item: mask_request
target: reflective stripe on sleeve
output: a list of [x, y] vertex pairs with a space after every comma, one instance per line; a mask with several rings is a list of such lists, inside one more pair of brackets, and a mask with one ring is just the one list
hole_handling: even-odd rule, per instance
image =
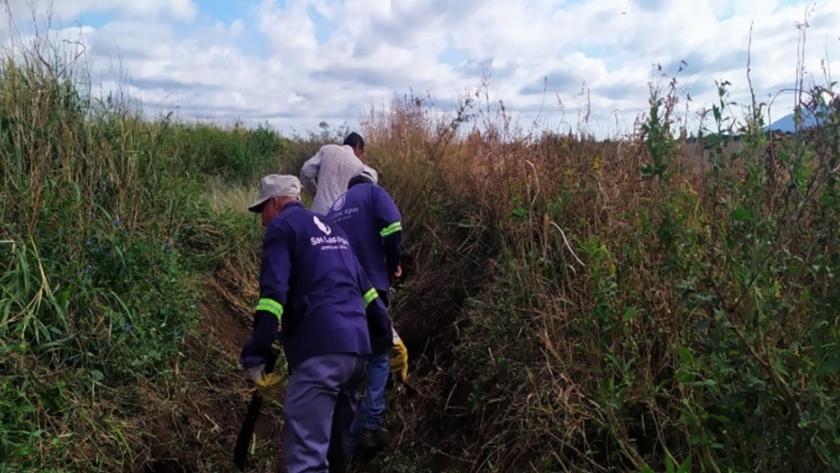
[[403, 230], [400, 221], [391, 224], [383, 229], [382, 229], [380, 233], [381, 237], [386, 237], [392, 234]]
[[260, 299], [256, 308], [257, 311], [261, 311], [260, 310], [269, 312], [276, 316], [278, 320], [282, 320], [283, 308], [282, 304], [278, 302], [271, 299], [265, 298]]
[[372, 288], [364, 294], [363, 298], [365, 303], [365, 304], [366, 309], [368, 305], [375, 299], [379, 296], [376, 290], [377, 289]]

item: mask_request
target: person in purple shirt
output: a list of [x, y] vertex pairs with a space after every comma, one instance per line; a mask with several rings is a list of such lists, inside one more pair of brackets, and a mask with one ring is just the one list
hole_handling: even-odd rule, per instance
[[324, 221], [300, 203], [300, 180], [294, 176], [276, 174], [262, 177], [259, 197], [248, 209], [262, 215], [262, 224], [266, 227], [260, 276], [260, 298], [255, 311], [253, 332], [241, 351], [240, 361], [263, 393], [274, 393], [280, 380], [276, 373], [266, 374], [263, 369], [271, 353], [271, 345], [279, 332], [288, 366], [289, 374], [284, 407], [283, 445], [285, 471], [292, 473], [315, 472], [344, 472], [347, 464], [346, 438], [356, 407], [356, 387], [364, 381], [367, 357], [372, 353], [371, 347], [392, 344], [393, 329], [385, 305], [368, 279], [350, 247], [349, 239], [340, 226]]
[[[378, 185], [376, 171], [366, 166], [349, 180], [347, 191], [338, 197], [325, 217], [341, 227], [347, 235], [352, 248], [365, 272], [385, 305], [389, 306], [390, 286], [401, 273], [400, 267], [402, 235], [401, 215], [395, 203], [385, 189]], [[377, 345], [372, 346], [373, 353], [368, 359], [366, 395], [362, 401], [360, 414], [361, 434], [358, 420], [354, 418], [347, 444], [348, 452], [355, 452], [360, 442], [363, 447], [374, 449], [386, 446], [390, 440], [390, 433], [380, 425], [385, 408], [384, 394], [389, 372], [393, 372], [397, 379], [406, 377], [407, 368], [402, 360], [407, 358], [406, 349], [394, 330], [393, 346]]]

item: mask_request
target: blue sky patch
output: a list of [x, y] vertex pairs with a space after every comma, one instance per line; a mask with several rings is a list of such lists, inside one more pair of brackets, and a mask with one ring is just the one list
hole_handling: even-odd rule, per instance
[[257, 2], [242, 0], [197, 0], [195, 2], [198, 8], [199, 16], [207, 16], [215, 20], [221, 21], [229, 25], [238, 19], [245, 19], [251, 17], [250, 6]]
[[470, 59], [470, 55], [467, 51], [449, 46], [436, 56], [439, 62], [455, 67], [460, 67], [462, 64]]
[[323, 45], [329, 40], [331, 31], [326, 19], [320, 14], [314, 6], [310, 5], [307, 8], [307, 13], [313, 24], [315, 33], [315, 37], [319, 45]]

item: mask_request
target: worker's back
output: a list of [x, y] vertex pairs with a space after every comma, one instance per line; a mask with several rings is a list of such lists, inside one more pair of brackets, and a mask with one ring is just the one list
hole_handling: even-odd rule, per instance
[[310, 210], [318, 215], [326, 215], [334, 201], [346, 190], [348, 181], [364, 166], [360, 159], [353, 153], [353, 148], [347, 145], [339, 146], [332, 143], [321, 147], [317, 154], [305, 162], [301, 170], [301, 182], [306, 189], [316, 195]]
[[[371, 353], [370, 338], [380, 334], [369, 334], [365, 305], [371, 296], [362, 292], [364, 286], [370, 287], [350, 247], [349, 241], [340, 227], [326, 223], [297, 203], [290, 203], [271, 223], [266, 231], [265, 248], [279, 257], [268, 266], [264, 266], [260, 279], [261, 286], [268, 287], [287, 285], [288, 295], [282, 319], [282, 333], [287, 359], [291, 367], [312, 356], [333, 353], [351, 353], [364, 356]], [[273, 268], [275, 264], [278, 270], [287, 265], [292, 271], [286, 284], [275, 279]]]
[[[344, 230], [360, 263], [371, 283], [377, 290], [387, 292], [390, 285], [389, 278], [389, 271], [386, 265], [387, 249], [397, 253], [391, 256], [394, 267], [399, 261], [399, 240], [394, 241], [392, 245], [385, 244], [384, 239], [390, 235], [401, 231], [401, 216], [392, 199], [382, 187], [372, 183], [360, 183], [354, 185], [338, 198], [327, 214], [327, 219], [336, 223]], [[397, 268], [391, 268], [392, 273]]]

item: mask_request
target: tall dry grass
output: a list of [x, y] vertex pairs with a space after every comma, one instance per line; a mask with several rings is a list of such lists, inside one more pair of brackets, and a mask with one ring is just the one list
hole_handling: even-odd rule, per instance
[[[412, 355], [412, 377], [404, 396], [392, 400], [398, 442], [381, 471], [638, 471], [690, 464], [704, 471], [840, 469], [832, 417], [837, 407], [836, 299], [838, 288], [831, 275], [837, 256], [833, 229], [838, 222], [835, 163], [838, 115], [829, 115], [825, 127], [809, 135], [797, 134], [775, 144], [777, 163], [768, 155], [768, 141], [754, 115], [747, 116], [737, 144], [731, 138], [736, 125], [719, 120], [703, 131], [699, 145], [687, 145], [674, 113], [680, 99], [673, 84], [652, 91], [651, 108], [634, 135], [617, 142], [597, 142], [585, 136], [512, 132], [503, 110], [495, 122], [463, 122], [471, 108], [485, 106], [468, 98], [449, 118], [431, 114], [421, 97], [396, 98], [390, 110], [370, 116], [364, 129], [370, 161], [383, 172], [382, 182], [404, 212], [409, 277], [398, 291], [393, 314]], [[767, 178], [775, 165], [785, 170], [781, 177]], [[720, 108], [728, 101], [722, 84]]]

